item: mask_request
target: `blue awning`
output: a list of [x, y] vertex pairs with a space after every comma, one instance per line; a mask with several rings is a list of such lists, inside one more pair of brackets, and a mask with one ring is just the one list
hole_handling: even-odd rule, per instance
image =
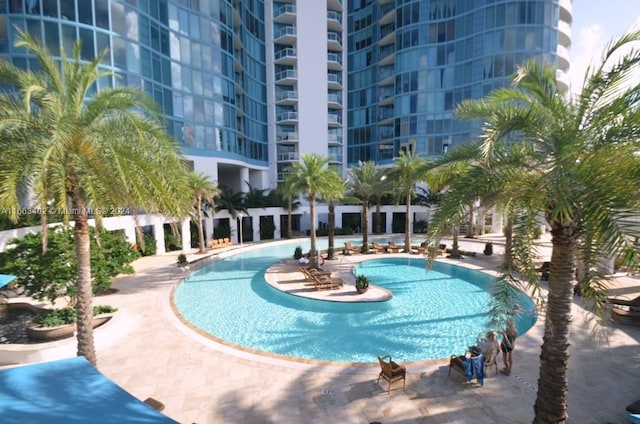
[[123, 389], [97, 370], [83, 356], [69, 359], [35, 364], [0, 370], [0, 421], [4, 424], [47, 423], [54, 424], [61, 423], [100, 423], [163, 424], [176, 422], [143, 402]]
[[16, 278], [16, 276], [4, 274], [0, 274], [0, 288], [1, 288], [8, 284]]

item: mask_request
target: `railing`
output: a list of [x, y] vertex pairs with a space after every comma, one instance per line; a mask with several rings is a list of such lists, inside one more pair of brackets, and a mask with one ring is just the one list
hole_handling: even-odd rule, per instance
[[298, 92], [296, 91], [291, 90], [288, 90], [280, 92], [276, 95], [276, 100], [281, 101], [279, 100], [289, 99], [294, 100], [298, 99]]
[[298, 161], [299, 159], [299, 154], [296, 152], [287, 152], [283, 153], [278, 153], [277, 156], [277, 161]]
[[293, 120], [297, 120], [298, 118], [298, 114], [295, 112], [285, 112], [283, 113], [282, 113], [277, 116], [277, 121]]
[[379, 55], [380, 59], [382, 59], [389, 55], [394, 53], [395, 51], [395, 45], [392, 44], [390, 45], [380, 49], [380, 53]]
[[286, 70], [278, 73], [275, 77], [276, 81], [288, 78], [297, 78], [297, 71], [295, 70]]
[[342, 95], [338, 94], [329, 94], [328, 97], [328, 101], [334, 103], [342, 104]]
[[293, 5], [286, 4], [281, 6], [274, 10], [274, 19], [276, 19], [282, 15], [287, 14], [294, 14], [296, 13], [296, 9], [294, 5]]
[[328, 123], [335, 123], [342, 124], [342, 116], [340, 115], [332, 114], [328, 114]]
[[340, 74], [329, 73], [328, 76], [328, 82], [334, 82], [340, 84], [342, 84], [342, 75]]
[[329, 53], [327, 56], [328, 61], [332, 62], [336, 62], [342, 65], [342, 56], [338, 54], [334, 53]]
[[380, 28], [380, 39], [384, 38], [387, 35], [395, 31], [395, 23], [390, 23]]
[[328, 11], [327, 14], [327, 19], [334, 20], [335, 20], [341, 23], [342, 21], [342, 13], [337, 12], [333, 11]]
[[283, 58], [288, 57], [296, 58], [297, 54], [297, 53], [296, 49], [291, 48], [287, 48], [279, 51], [275, 53], [275, 60], [278, 60]]
[[382, 80], [392, 76], [396, 73], [395, 72], [394, 66], [385, 66], [387, 67], [379, 68], [379, 80]]
[[284, 133], [278, 133], [276, 137], [277, 137], [277, 141], [295, 141], [299, 140], [299, 134], [296, 132], [286, 132]]
[[291, 26], [281, 27], [274, 36], [276, 39], [280, 37], [288, 35], [292, 36], [296, 36], [297, 32], [295, 27]]
[[342, 39], [341, 35], [335, 32], [328, 32], [327, 37], [328, 41], [334, 41], [342, 45]]
[[383, 17], [388, 13], [395, 8], [395, 6], [394, 2], [390, 2], [392, 3], [389, 3], [380, 7], [380, 11], [379, 16], [382, 17]]

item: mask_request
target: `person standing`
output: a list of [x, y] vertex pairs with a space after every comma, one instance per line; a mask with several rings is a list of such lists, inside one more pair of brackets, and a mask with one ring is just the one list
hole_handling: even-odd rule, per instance
[[514, 320], [511, 316], [507, 320], [507, 325], [505, 331], [501, 333], [503, 335], [501, 343], [501, 350], [503, 354], [504, 368], [501, 372], [505, 375], [510, 375], [512, 367], [512, 355], [514, 348], [516, 339], [518, 332], [515, 326]]

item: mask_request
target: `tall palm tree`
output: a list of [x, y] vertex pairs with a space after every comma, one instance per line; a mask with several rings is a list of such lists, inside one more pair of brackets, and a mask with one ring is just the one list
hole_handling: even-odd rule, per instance
[[199, 253], [203, 253], [206, 252], [205, 238], [202, 223], [202, 206], [203, 202], [214, 203], [214, 199], [219, 193], [216, 183], [212, 182], [206, 174], [194, 172], [190, 172], [188, 175], [188, 184], [193, 197], [193, 204], [196, 209], [196, 217], [198, 230], [199, 246]]
[[327, 259], [334, 259], [335, 250], [334, 246], [335, 234], [335, 207], [336, 203], [344, 198], [347, 182], [339, 177], [340, 179], [340, 183], [337, 182], [322, 193], [322, 198], [328, 205], [328, 244]]
[[392, 193], [392, 183], [388, 175], [388, 169], [379, 167], [376, 170], [377, 176], [376, 174], [377, 181], [375, 185], [375, 192], [373, 197], [376, 205], [374, 224], [374, 233], [379, 234], [383, 232], [381, 214], [381, 205], [383, 197]]
[[293, 209], [299, 205], [298, 201], [295, 201], [295, 197], [297, 196], [294, 177], [292, 173], [286, 173], [282, 182], [278, 186], [277, 191], [286, 199], [287, 203], [286, 207], [287, 209], [287, 237], [288, 239], [292, 238], [292, 213]]
[[294, 182], [295, 191], [301, 193], [305, 193], [309, 203], [311, 223], [310, 234], [310, 260], [312, 266], [317, 266], [317, 241], [316, 230], [317, 226], [316, 205], [317, 198], [324, 193], [329, 193], [337, 191], [342, 183], [342, 178], [334, 171], [326, 167], [329, 161], [328, 158], [317, 154], [306, 154], [301, 156], [301, 162], [292, 164], [292, 178]]
[[[638, 197], [628, 195], [638, 191], [640, 159], [637, 154], [640, 147], [640, 84], [635, 76], [640, 64], [640, 51], [628, 48], [640, 40], [640, 32], [631, 32], [609, 45], [604, 54], [602, 63], [589, 69], [581, 93], [573, 101], [562, 94], [555, 79], [555, 69], [530, 61], [520, 66], [515, 74], [512, 87], [497, 90], [482, 100], [464, 102], [457, 110], [460, 117], [484, 120], [483, 145], [484, 158], [500, 166], [500, 161], [493, 156], [494, 149], [502, 143], [520, 143], [528, 148], [521, 161], [521, 168], [528, 170], [527, 178], [521, 181], [517, 190], [510, 188], [517, 203], [528, 211], [543, 215], [551, 229], [552, 252], [537, 397], [534, 407], [536, 423], [558, 423], [567, 421], [569, 327], [573, 294], [574, 255], [580, 238], [588, 235], [593, 250], [615, 252], [621, 252], [639, 232], [628, 224], [628, 217], [636, 214], [639, 206]], [[606, 286], [588, 284], [585, 293], [589, 300], [601, 304]]]
[[150, 212], [181, 218], [188, 216], [190, 204], [186, 181], [186, 171], [177, 146], [165, 133], [154, 103], [142, 92], [129, 88], [105, 89], [91, 95], [96, 82], [112, 77], [111, 73], [98, 70], [105, 52], [91, 62], [82, 64], [80, 43], [74, 45], [72, 59], [68, 59], [63, 50], [61, 63], [57, 62], [47, 49], [27, 34], [21, 32], [15, 44], [34, 55], [38, 62], [38, 71], [26, 71], [0, 60], [0, 81], [12, 90], [0, 95], [0, 182], [0, 206], [15, 211], [20, 203], [17, 194], [24, 181], [39, 199], [46, 189], [57, 202], [53, 206], [73, 220], [77, 262], [77, 325], [78, 355], [84, 356], [93, 364], [97, 363], [92, 328], [92, 294], [89, 234], [89, 218], [130, 204]]
[[399, 156], [395, 158], [392, 168], [390, 170], [390, 176], [396, 188], [398, 196], [403, 200], [406, 206], [404, 251], [411, 252], [411, 199], [415, 192], [416, 183], [425, 181], [427, 172], [429, 166], [426, 160], [417, 154], [407, 153], [401, 152]]
[[369, 226], [369, 201], [375, 194], [381, 177], [377, 170], [375, 162], [370, 161], [364, 162], [360, 161], [357, 167], [354, 167], [349, 170], [350, 177], [349, 186], [350, 196], [357, 198], [362, 205], [362, 253], [367, 253], [369, 246], [368, 240]]

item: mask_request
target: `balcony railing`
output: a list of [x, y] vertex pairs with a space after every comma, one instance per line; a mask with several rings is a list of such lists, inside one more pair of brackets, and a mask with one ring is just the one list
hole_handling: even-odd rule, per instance
[[328, 76], [328, 82], [339, 83], [337, 84], [342, 84], [342, 76], [341, 74], [329, 73]]
[[286, 132], [282, 133], [278, 133], [276, 137], [276, 138], [278, 142], [287, 141], [297, 141], [299, 140], [299, 136], [298, 132]]
[[281, 27], [274, 35], [275, 40], [276, 39], [285, 36], [296, 36], [297, 32], [295, 27], [291, 26]]
[[299, 115], [295, 112], [285, 112], [280, 114], [277, 117], [277, 121], [288, 121], [297, 120]]
[[338, 54], [334, 53], [329, 53], [327, 56], [328, 61], [331, 62], [336, 62], [342, 65], [342, 56]]
[[295, 70], [287, 70], [277, 73], [275, 77], [276, 81], [284, 79], [291, 78], [296, 79], [297, 77], [297, 71]]
[[276, 98], [277, 101], [286, 100], [286, 99], [293, 100], [297, 100], [298, 98], [298, 92], [296, 91], [291, 90], [288, 90], [277, 93]]
[[287, 48], [276, 52], [275, 55], [275, 60], [277, 60], [288, 57], [292, 58], [296, 58], [297, 57], [297, 53], [296, 49], [291, 48]]
[[299, 154], [296, 152], [286, 152], [282, 153], [278, 153], [277, 156], [277, 161], [298, 161], [299, 159]]
[[342, 124], [342, 117], [341, 115], [333, 114], [328, 114], [328, 123], [338, 124]]
[[282, 15], [287, 14], [294, 14], [296, 13], [296, 9], [294, 5], [286, 4], [275, 9], [274, 14], [274, 19], [276, 19]]

